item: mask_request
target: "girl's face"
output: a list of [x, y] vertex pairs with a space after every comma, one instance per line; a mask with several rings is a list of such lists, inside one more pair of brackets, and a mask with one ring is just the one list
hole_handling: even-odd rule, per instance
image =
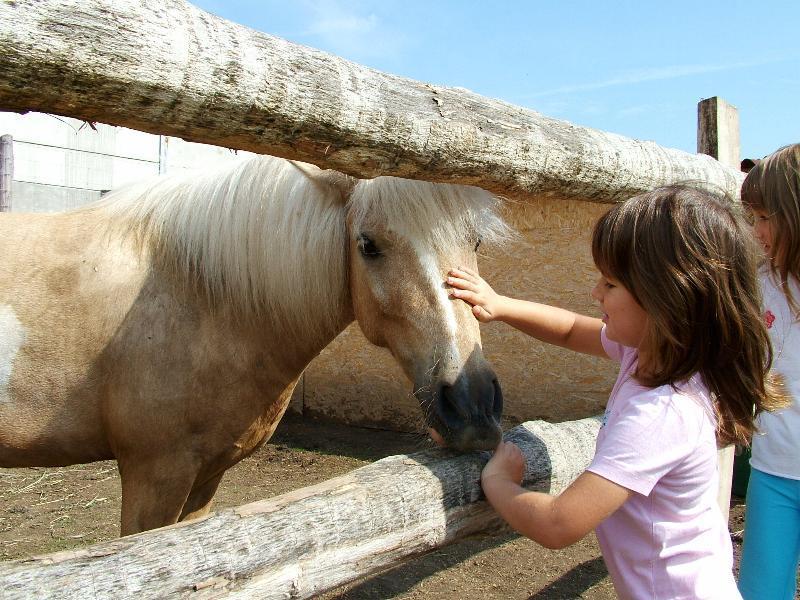
[[750, 212], [752, 213], [752, 225], [754, 234], [769, 260], [774, 260], [776, 250], [773, 223], [775, 216], [768, 213], [765, 210], [753, 208]]
[[617, 342], [628, 347], [639, 348], [644, 337], [648, 321], [648, 316], [644, 309], [640, 306], [631, 293], [614, 278], [601, 276], [592, 291], [592, 297], [597, 300], [603, 313], [603, 321], [606, 325], [606, 334], [610, 340]]

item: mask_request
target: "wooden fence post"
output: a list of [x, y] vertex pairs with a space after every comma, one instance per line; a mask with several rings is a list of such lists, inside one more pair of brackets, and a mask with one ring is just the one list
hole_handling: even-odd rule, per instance
[[[738, 109], [721, 98], [715, 96], [698, 102], [697, 143], [697, 152], [715, 157], [721, 164], [740, 170], [740, 142]], [[718, 502], [726, 521], [729, 515], [734, 456], [734, 446], [730, 445], [718, 450], [718, 465], [719, 479]]]
[[8, 134], [0, 136], [0, 212], [10, 212], [11, 208], [12, 195], [13, 167], [13, 137]]
[[698, 102], [697, 152], [714, 157], [721, 163], [736, 170], [740, 170], [740, 142], [738, 109], [721, 98], [717, 97], [712, 97]]

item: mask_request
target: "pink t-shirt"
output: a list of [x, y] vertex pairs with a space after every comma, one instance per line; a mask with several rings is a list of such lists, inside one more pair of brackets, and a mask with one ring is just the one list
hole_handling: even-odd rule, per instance
[[642, 387], [633, 377], [639, 359], [636, 350], [608, 340], [604, 328], [600, 336], [607, 355], [621, 363], [620, 372], [610, 397], [596, 444], [596, 454], [588, 470], [633, 491], [634, 495], [595, 529], [605, 561], [619, 597], [623, 599], [741, 599], [732, 574], [732, 548], [728, 531], [717, 503], [718, 482], [715, 419], [708, 391], [699, 375], [674, 387], [667, 385], [656, 388]]

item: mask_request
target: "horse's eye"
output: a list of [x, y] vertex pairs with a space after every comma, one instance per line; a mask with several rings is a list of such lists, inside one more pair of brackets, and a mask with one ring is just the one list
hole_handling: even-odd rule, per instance
[[474, 251], [477, 252], [478, 249], [481, 244], [481, 238], [478, 238], [476, 242], [474, 247]]
[[370, 258], [375, 258], [380, 256], [381, 252], [373, 240], [364, 234], [358, 236], [357, 241], [358, 248], [363, 257]]

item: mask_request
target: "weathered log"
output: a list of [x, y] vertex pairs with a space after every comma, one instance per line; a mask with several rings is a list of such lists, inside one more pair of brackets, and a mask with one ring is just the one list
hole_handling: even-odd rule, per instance
[[306, 161], [361, 177], [390, 175], [434, 181], [478, 185], [499, 194], [518, 198], [548, 196], [613, 202], [658, 185], [691, 180], [703, 181], [737, 196], [742, 175], [712, 159], [548, 118], [534, 111], [479, 96], [467, 90], [437, 86], [393, 76], [217, 18], [181, 0], [146, 2], [135, 0], [16, 0], [0, 4], [0, 110], [47, 112], [180, 137], [190, 140]]
[[[66, 599], [143, 598], [174, 596], [212, 597], [305, 598], [476, 533], [505, 531], [505, 526], [483, 498], [478, 477], [489, 453], [459, 455], [446, 451], [433, 450], [383, 459], [338, 478], [274, 498], [215, 513], [205, 518], [75, 550], [0, 564], [0, 587], [3, 599], [54, 598]], [[525, 485], [531, 488], [558, 494], [582, 472], [591, 458], [599, 422], [595, 418], [557, 424], [539, 421], [525, 423], [509, 431], [505, 437], [519, 444], [527, 458]]]

